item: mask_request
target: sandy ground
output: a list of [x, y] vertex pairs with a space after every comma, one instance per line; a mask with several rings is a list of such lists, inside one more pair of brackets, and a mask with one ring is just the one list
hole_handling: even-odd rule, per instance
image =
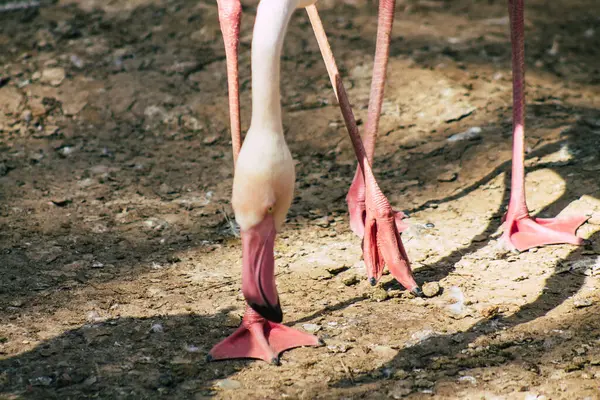
[[[229, 202], [232, 178], [224, 57], [214, 1], [183, 0], [61, 0], [40, 9], [0, 14], [0, 398], [47, 399], [235, 398], [600, 399], [600, 179], [600, 30], [600, 3], [593, 0], [527, 1], [527, 194], [534, 215], [587, 213], [592, 217], [578, 232], [592, 243], [584, 247], [551, 246], [518, 254], [500, 252], [496, 242], [507, 201], [510, 164], [511, 88], [507, 8], [505, 1], [398, 1], [385, 103], [374, 169], [393, 206], [409, 213], [411, 228], [403, 236], [419, 282], [438, 282], [442, 293], [429, 299], [411, 298], [387, 275], [376, 289], [367, 284], [358, 241], [349, 230], [344, 197], [356, 168], [353, 153], [305, 12], [297, 12], [291, 23], [282, 61], [282, 96], [286, 136], [297, 163], [297, 191], [287, 225], [275, 244], [279, 288], [287, 325], [314, 332], [326, 341], [325, 347], [296, 349], [283, 354], [281, 367], [249, 360], [205, 363], [206, 352], [235, 329], [245, 308], [240, 289], [240, 247]], [[377, 14], [373, 3], [358, 0], [348, 4], [320, 3], [322, 15], [358, 118], [366, 115]], [[243, 126], [247, 129], [250, 112], [249, 50], [256, 3], [246, 2], [242, 29], [241, 72]]]

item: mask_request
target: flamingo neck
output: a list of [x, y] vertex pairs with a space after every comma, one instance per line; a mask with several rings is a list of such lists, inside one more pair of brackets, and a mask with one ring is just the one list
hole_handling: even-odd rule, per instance
[[296, 7], [297, 1], [273, 0], [262, 0], [258, 7], [254, 28], [252, 46], [252, 112], [251, 127], [249, 134], [253, 131], [265, 131], [283, 134], [280, 98], [280, 60], [284, 38], [289, 21]]

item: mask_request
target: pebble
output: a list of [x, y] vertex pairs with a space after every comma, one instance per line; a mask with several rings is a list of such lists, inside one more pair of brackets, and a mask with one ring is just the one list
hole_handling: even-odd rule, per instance
[[482, 129], [479, 127], [472, 127], [467, 130], [467, 131], [450, 136], [447, 140], [447, 141], [452, 142], [454, 142], [466, 140], [471, 140], [478, 139], [481, 135]]
[[240, 382], [236, 380], [230, 379], [225, 379], [218, 381], [215, 383], [215, 387], [225, 390], [236, 390], [241, 388], [242, 386]]
[[321, 326], [316, 324], [308, 323], [309, 324], [304, 324], [302, 325], [303, 329], [310, 333], [314, 333], [318, 332], [321, 328]]
[[392, 358], [397, 355], [398, 351], [393, 349], [389, 346], [381, 345], [376, 345], [371, 348], [373, 352], [378, 354], [379, 356], [387, 358]]
[[441, 288], [438, 282], [428, 282], [424, 284], [423, 283], [422, 288], [423, 294], [427, 297], [433, 297], [439, 294], [441, 290]]
[[324, 280], [331, 279], [333, 276], [327, 269], [323, 268], [315, 268], [309, 271], [309, 277], [314, 280]]
[[412, 393], [412, 383], [407, 380], [400, 380], [393, 387], [388, 394], [389, 397], [395, 399], [400, 399], [409, 395]]
[[500, 310], [498, 305], [494, 305], [486, 307], [482, 311], [481, 309], [481, 314], [484, 318], [489, 319], [496, 317], [499, 313]]
[[48, 376], [41, 376], [29, 380], [29, 381], [32, 386], [49, 386], [52, 382], [52, 378]]
[[458, 381], [460, 383], [468, 383], [474, 385], [478, 384], [476, 378], [472, 376], [467, 375], [459, 378]]
[[451, 171], [447, 171], [437, 176], [437, 180], [440, 182], [452, 182], [456, 180], [458, 176], [459, 175], [455, 172]]
[[9, 302], [10, 305], [14, 307], [22, 307], [24, 304], [23, 300], [17, 299]]
[[40, 79], [40, 83], [48, 83], [53, 86], [58, 86], [62, 83], [66, 76], [65, 70], [62, 68], [47, 68], [42, 71]]
[[86, 318], [88, 322], [92, 322], [93, 323], [97, 322], [102, 321], [102, 318], [97, 311], [91, 311], [87, 313]]
[[378, 302], [384, 301], [388, 299], [388, 294], [386, 290], [382, 288], [376, 288], [371, 294], [370, 298]]
[[356, 284], [359, 283], [360, 280], [358, 276], [354, 274], [343, 278], [342, 283], [347, 286], [351, 286]]
[[155, 333], [160, 333], [164, 332], [164, 328], [163, 328], [162, 324], [158, 323], [155, 323], [151, 325], [150, 332]]
[[211, 135], [204, 138], [203, 140], [203, 144], [210, 145], [211, 145], [217, 142], [220, 137], [219, 135], [215, 134], [216, 135]]
[[76, 55], [71, 55], [70, 58], [71, 63], [77, 68], [80, 69], [84, 67], [84, 63], [81, 58], [80, 58]]
[[574, 300], [574, 304], [573, 302], [575, 308], [583, 308], [591, 306], [593, 304], [592, 300], [591, 300], [587, 298], [578, 298]]
[[345, 353], [353, 347], [350, 344], [346, 343], [338, 343], [336, 344], [331, 344], [327, 345], [327, 349], [332, 353]]

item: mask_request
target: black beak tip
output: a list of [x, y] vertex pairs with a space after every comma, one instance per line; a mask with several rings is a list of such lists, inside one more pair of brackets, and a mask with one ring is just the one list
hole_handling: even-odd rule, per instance
[[274, 306], [268, 303], [264, 305], [260, 305], [253, 303], [249, 303], [250, 307], [253, 309], [264, 318], [272, 322], [281, 323], [283, 319], [283, 313], [279, 302]]
[[373, 277], [371, 277], [370, 279], [369, 277], [369, 282], [371, 286], [375, 286], [377, 284], [377, 280]]

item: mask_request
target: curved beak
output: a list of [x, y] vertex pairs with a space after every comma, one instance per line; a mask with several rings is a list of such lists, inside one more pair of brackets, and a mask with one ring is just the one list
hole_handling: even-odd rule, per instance
[[269, 214], [260, 223], [249, 229], [241, 231], [242, 243], [242, 257], [243, 261], [242, 278], [242, 290], [248, 305], [266, 319], [278, 323], [282, 321], [283, 317], [275, 282], [274, 267], [274, 241], [276, 233], [274, 218]]

